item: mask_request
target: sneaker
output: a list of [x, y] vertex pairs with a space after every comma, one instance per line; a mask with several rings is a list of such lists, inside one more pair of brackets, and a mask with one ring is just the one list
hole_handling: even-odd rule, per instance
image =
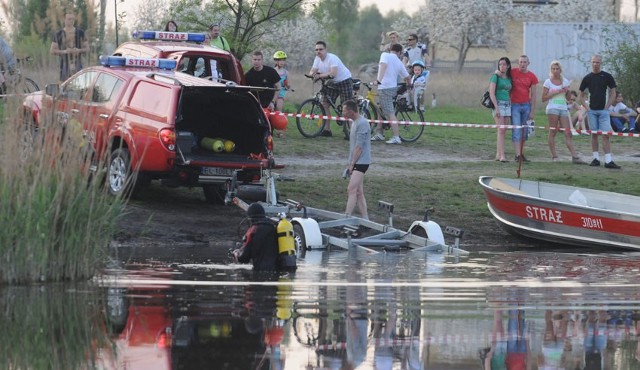
[[385, 139], [385, 138], [382, 134], [378, 133], [371, 137], [371, 141], [384, 141]]
[[593, 160], [589, 165], [589, 166], [593, 166], [595, 167], [600, 166], [601, 163], [600, 162], [598, 159], [593, 159]]
[[332, 132], [327, 130], [325, 130], [321, 132], [320, 136], [327, 137], [332, 137]]
[[528, 163], [531, 161], [529, 160], [523, 155], [520, 156], [516, 155], [515, 158], [515, 162], [519, 162], [520, 160], [520, 158], [522, 158], [522, 162], [524, 163]]
[[579, 157], [574, 157], [573, 156], [572, 161], [573, 164], [577, 164], [582, 165], [587, 163], [585, 162]]
[[604, 166], [605, 168], [614, 169], [620, 169], [622, 168], [618, 165], [614, 163], [616, 162], [611, 161], [607, 163], [606, 162]]
[[401, 144], [402, 142], [400, 138], [395, 136], [390, 139], [391, 140], [386, 141], [387, 144]]

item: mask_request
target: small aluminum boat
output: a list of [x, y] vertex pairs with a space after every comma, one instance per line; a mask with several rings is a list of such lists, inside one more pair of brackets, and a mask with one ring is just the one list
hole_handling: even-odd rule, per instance
[[559, 243], [583, 246], [609, 246], [640, 250], [640, 197], [631, 195], [549, 183], [516, 179], [481, 176], [479, 181], [483, 188], [486, 196], [489, 210], [502, 226], [509, 232], [537, 239]]

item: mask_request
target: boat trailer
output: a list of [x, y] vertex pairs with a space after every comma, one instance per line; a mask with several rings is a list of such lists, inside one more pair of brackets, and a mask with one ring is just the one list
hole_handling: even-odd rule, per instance
[[[275, 176], [269, 171], [265, 179], [266, 201], [258, 202], [263, 206], [268, 217], [287, 217], [293, 225], [297, 253], [313, 249], [326, 249], [332, 247], [347, 249], [354, 247], [370, 253], [378, 253], [382, 251], [395, 251], [403, 249], [409, 249], [413, 251], [438, 251], [456, 255], [468, 255], [467, 251], [460, 249], [459, 244], [464, 232], [460, 229], [448, 226], [444, 230], [435, 222], [428, 219], [432, 209], [427, 209], [423, 220], [413, 222], [408, 231], [397, 230], [393, 225], [394, 204], [378, 200], [378, 208], [387, 212], [388, 220], [386, 224], [376, 222], [362, 218], [345, 214], [306, 206], [300, 202], [289, 200], [282, 202], [277, 201], [277, 194], [275, 190]], [[227, 199], [246, 211], [250, 205], [231, 192], [227, 194]], [[455, 238], [454, 244], [446, 244], [444, 234]], [[359, 237], [363, 233], [368, 236]]]
[[[382, 251], [395, 251], [408, 248], [413, 251], [438, 251], [458, 255], [470, 253], [459, 247], [464, 231], [454, 227], [448, 226], [443, 230], [436, 222], [429, 220], [429, 215], [434, 209], [426, 209], [422, 221], [414, 221], [408, 231], [397, 230], [393, 225], [393, 204], [378, 200], [378, 209], [386, 210], [388, 222], [384, 224], [358, 217], [306, 206], [300, 202], [289, 199], [283, 202], [278, 202], [275, 181], [281, 177], [266, 169], [263, 178], [266, 193], [265, 200], [259, 202], [264, 208], [266, 216], [271, 218], [286, 217], [292, 222], [297, 253], [313, 249], [326, 249], [332, 246], [344, 249], [355, 247], [370, 253], [378, 253]], [[245, 211], [250, 207], [248, 203], [237, 197], [237, 177], [234, 172], [233, 180], [227, 185], [226, 204], [233, 203]], [[455, 238], [454, 244], [446, 244], [444, 234]], [[360, 237], [361, 233], [368, 236]]]

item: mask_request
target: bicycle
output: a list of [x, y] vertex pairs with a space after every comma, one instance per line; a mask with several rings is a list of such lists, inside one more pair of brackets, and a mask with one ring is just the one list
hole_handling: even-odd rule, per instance
[[[424, 116], [422, 110], [418, 109], [420, 97], [423, 93], [425, 89], [420, 89], [414, 98], [412, 104], [409, 103], [409, 92], [396, 95], [393, 102], [396, 117], [398, 121], [417, 122], [424, 122]], [[367, 113], [371, 120], [378, 120], [378, 117], [386, 121], [386, 117], [376, 102], [377, 93], [373, 90], [374, 83], [361, 83], [368, 89], [363, 105], [359, 108]], [[399, 124], [399, 133], [400, 139], [404, 142], [414, 142], [420, 138], [424, 130], [424, 125], [414, 124]], [[387, 130], [391, 127], [390, 123], [382, 123], [383, 130]], [[376, 124], [372, 121], [372, 131]]]
[[[297, 111], [296, 123], [299, 131], [304, 137], [311, 138], [315, 137], [321, 134], [323, 128], [328, 122], [330, 118], [324, 118], [327, 114], [325, 107], [321, 104], [326, 91], [333, 88], [327, 82], [328, 78], [319, 78], [322, 85], [320, 89], [315, 96], [304, 101], [302, 103]], [[337, 117], [342, 117], [342, 105], [336, 105], [335, 101], [327, 97], [328, 106], [333, 109]], [[349, 139], [350, 126], [349, 122], [338, 120], [337, 124], [342, 127], [345, 135], [345, 139]], [[358, 91], [361, 81], [357, 79], [353, 79], [354, 88], [354, 98], [356, 98], [359, 106], [362, 102], [363, 98], [355, 95], [355, 92]], [[361, 112], [367, 119], [371, 119], [366, 112]], [[304, 76], [311, 79], [315, 79], [311, 76], [305, 74]]]
[[[20, 93], [29, 94], [40, 90], [38, 84], [32, 79], [22, 75], [20, 68], [15, 68], [7, 70], [3, 67], [0, 73], [2, 73], [4, 81], [0, 85], [0, 96], [4, 96], [13, 93]], [[31, 62], [32, 60], [30, 56], [20, 59], [16, 59], [16, 65], [19, 65], [25, 62]]]

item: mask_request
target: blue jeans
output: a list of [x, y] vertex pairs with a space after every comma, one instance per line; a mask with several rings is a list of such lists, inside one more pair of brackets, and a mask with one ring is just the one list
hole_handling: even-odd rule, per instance
[[611, 126], [610, 120], [610, 116], [608, 110], [596, 110], [590, 109], [587, 113], [589, 125], [590, 130], [595, 131], [602, 131], [607, 132], [612, 131]]
[[[531, 111], [531, 107], [530, 103], [511, 103], [511, 125], [520, 127], [525, 125], [529, 117]], [[516, 143], [520, 142], [522, 133], [524, 132], [524, 140], [526, 141], [528, 138], [528, 129], [514, 128], [512, 131], [512, 141]]]
[[[626, 121], [619, 117], [611, 117], [611, 125], [616, 132], [622, 132], [625, 127], [625, 123]], [[629, 119], [628, 126], [629, 130], [635, 130], [636, 126], [636, 122], [635, 117], [629, 117]]]

